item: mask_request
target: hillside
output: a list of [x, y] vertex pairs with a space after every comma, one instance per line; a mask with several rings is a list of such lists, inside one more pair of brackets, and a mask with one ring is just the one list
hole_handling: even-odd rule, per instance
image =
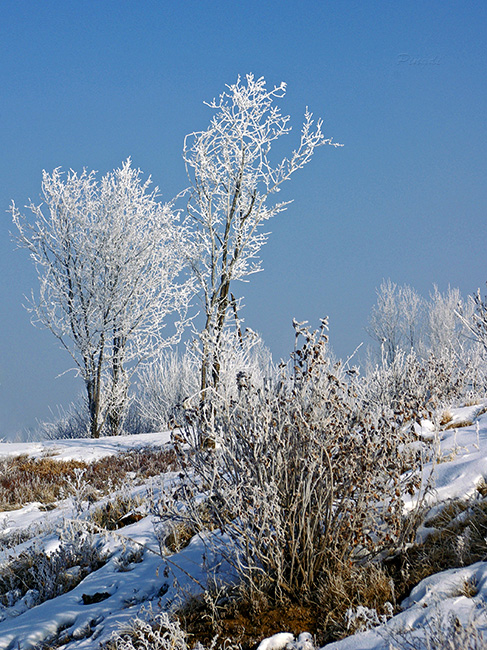
[[[43, 470], [53, 477], [52, 463], [57, 463], [64, 487], [56, 498], [43, 497], [28, 503], [25, 493], [21, 498], [24, 504], [7, 504], [4, 498], [0, 520], [2, 548], [0, 630], [1, 650], [53, 647], [77, 650], [98, 648], [136, 617], [173, 609], [178, 603], [200, 592], [205, 580], [205, 566], [211, 565], [207, 543], [209, 533], [197, 535], [181, 550], [165, 556], [161, 542], [165, 534], [153, 511], [162, 486], [178, 480], [168, 432], [95, 440], [66, 440], [16, 444], [2, 443], [0, 449], [2, 486], [24, 463], [30, 463], [29, 472], [38, 477], [26, 490], [40, 489]], [[487, 598], [487, 562], [478, 561], [469, 566], [471, 527], [463, 527], [464, 549], [458, 541], [458, 567], [429, 577], [422, 581], [401, 604], [400, 611], [381, 627], [328, 645], [329, 650], [375, 649], [386, 648], [391, 639], [390, 629], [423, 630], [444, 619], [447, 625], [450, 611], [466, 626], [475, 617], [477, 627], [487, 625], [483, 604]], [[434, 489], [427, 497], [430, 504], [426, 525], [419, 529], [418, 536], [425, 538], [432, 530], [434, 515], [439, 528], [439, 513], [455, 500], [466, 500], [472, 508], [458, 507], [457, 519], [464, 520], [476, 510], [485, 510], [485, 478], [487, 474], [487, 416], [480, 405], [450, 411], [450, 426], [466, 424], [441, 431], [441, 462], [424, 466], [424, 476], [434, 471]], [[373, 623], [374, 613], [363, 609], [350, 618], [353, 625]], [[223, 564], [219, 569], [222, 580], [229, 579]], [[421, 435], [428, 438], [429, 430], [426, 422]], [[452, 525], [453, 515], [440, 526]], [[97, 474], [103, 486], [95, 488]], [[277, 646], [283, 637], [267, 644]], [[102, 532], [103, 525], [114, 530]], [[88, 466], [97, 468], [89, 475]], [[483, 532], [487, 535], [487, 516]], [[274, 632], [291, 632], [287, 628]], [[294, 629], [295, 634], [308, 631]]]

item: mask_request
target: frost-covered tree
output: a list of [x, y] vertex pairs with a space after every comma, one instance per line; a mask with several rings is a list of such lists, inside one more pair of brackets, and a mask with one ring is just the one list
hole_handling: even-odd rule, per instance
[[424, 305], [424, 301], [414, 289], [407, 285], [399, 286], [389, 279], [383, 281], [377, 291], [377, 301], [371, 312], [367, 329], [368, 334], [381, 345], [382, 359], [386, 364], [393, 362], [399, 351], [404, 351], [408, 352], [420, 346]]
[[440, 292], [435, 284], [433, 293], [431, 293], [427, 311], [428, 319], [427, 324], [429, 344], [429, 350], [438, 357], [446, 355], [452, 356], [455, 352], [458, 353], [461, 345], [465, 343], [465, 336], [462, 337], [462, 333], [463, 325], [456, 312], [464, 310], [463, 301], [459, 289], [449, 287], [445, 293]]
[[[31, 219], [24, 217], [13, 203], [11, 209], [13, 220], [18, 229], [17, 242], [27, 249], [36, 268], [40, 285], [38, 295], [32, 292], [31, 309], [34, 321], [49, 329], [70, 354], [86, 387], [90, 435], [98, 438], [106, 423], [112, 434], [120, 433], [128, 401], [129, 380], [139, 364], [149, 359], [156, 350], [178, 338], [190, 290], [189, 283], [177, 282], [182, 268], [184, 235], [170, 206], [159, 203], [157, 197], [158, 189], [149, 192], [150, 179], [142, 182], [140, 170], [132, 169], [130, 160], [98, 181], [94, 171], [78, 174], [71, 170], [66, 176], [57, 168], [51, 174], [43, 172], [42, 193], [43, 205], [28, 204]], [[161, 330], [170, 314], [177, 324], [173, 335], [164, 337]]]
[[252, 274], [261, 270], [259, 253], [268, 236], [262, 229], [269, 219], [285, 209], [289, 202], [270, 201], [271, 197], [279, 191], [283, 183], [309, 162], [317, 145], [333, 143], [323, 137], [321, 120], [314, 124], [311, 113], [306, 110], [299, 143], [290, 156], [273, 162], [271, 155], [272, 145], [282, 136], [290, 132], [289, 116], [283, 116], [274, 102], [284, 96], [287, 87], [284, 83], [268, 91], [264, 78], [255, 79], [252, 75], [248, 75], [243, 83], [240, 78], [216, 99], [207, 104], [215, 113], [206, 131], [191, 133], [184, 140], [184, 158], [190, 183], [187, 193], [187, 213], [194, 224], [195, 248], [191, 263], [202, 295], [205, 320], [201, 336], [203, 351], [201, 382], [202, 397], [209, 387], [217, 388], [220, 371], [220, 342], [228, 314], [237, 306], [232, 293], [232, 285], [237, 280], [245, 281]]

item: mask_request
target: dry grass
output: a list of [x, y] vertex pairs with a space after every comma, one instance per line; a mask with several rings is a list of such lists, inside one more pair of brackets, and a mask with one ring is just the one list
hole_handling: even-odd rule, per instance
[[0, 461], [0, 510], [5, 511], [19, 508], [30, 502], [51, 503], [66, 496], [67, 481], [74, 479], [76, 469], [87, 469], [86, 463], [73, 460], [67, 461], [55, 460], [50, 457], [38, 459], [33, 459], [26, 456], [18, 456]]
[[309, 632], [315, 637], [318, 647], [348, 635], [346, 620], [347, 609], [362, 605], [383, 614], [388, 612], [387, 602], [394, 603], [394, 589], [391, 579], [379, 565], [375, 564], [359, 567], [346, 564], [340, 573], [335, 572], [324, 575], [315, 594], [311, 594], [307, 602], [291, 600], [277, 604], [263, 595], [249, 594], [244, 587], [210, 592], [198, 597], [189, 599], [177, 613], [182, 626], [195, 642], [208, 646], [214, 637], [218, 634], [218, 647], [225, 646], [224, 639], [228, 639], [243, 650], [250, 650], [261, 640], [283, 630], [291, 632], [296, 636], [305, 631]]
[[453, 422], [449, 424], [445, 427], [444, 426], [445, 430], [450, 430], [458, 428], [462, 428], [470, 426], [474, 423], [471, 419], [466, 419], [464, 420], [459, 420], [455, 422]]
[[90, 521], [98, 527], [111, 531], [116, 530], [140, 520], [144, 516], [135, 510], [142, 505], [142, 498], [128, 495], [117, 495], [115, 498], [96, 508], [91, 512]]
[[327, 643], [350, 635], [346, 622], [346, 612], [350, 609], [354, 610], [361, 606], [376, 611], [378, 615], [388, 614], [390, 606], [395, 607], [396, 601], [394, 584], [387, 572], [378, 564], [373, 563], [362, 566], [352, 566], [344, 567], [340, 573], [335, 572], [326, 575], [323, 586], [319, 595], [319, 605], [321, 609], [318, 619], [318, 628], [323, 636], [322, 641]]
[[193, 537], [198, 531], [187, 523], [179, 522], [172, 526], [171, 530], [164, 540], [164, 546], [172, 553], [178, 552], [187, 546]]
[[481, 478], [481, 479], [476, 486], [476, 488], [480, 495], [484, 498], [487, 496], [487, 483], [485, 480], [485, 478]]
[[469, 579], [465, 579], [462, 585], [461, 590], [461, 595], [462, 595], [468, 598], [474, 598], [478, 594], [479, 590], [479, 586], [474, 577]]
[[177, 468], [176, 456], [172, 448], [156, 448], [146, 447], [103, 458], [90, 464], [75, 460], [66, 461], [48, 457], [33, 459], [24, 455], [0, 460], [0, 511], [17, 509], [28, 503], [35, 502], [49, 504], [69, 496], [70, 492], [69, 484], [73, 482], [77, 470], [84, 470], [83, 480], [91, 489], [91, 495], [104, 495], [121, 486], [129, 473], [134, 481], [141, 481], [148, 478]]
[[251, 601], [241, 593], [222, 592], [218, 595], [208, 593], [203, 596], [190, 598], [177, 613], [177, 617], [182, 627], [191, 639], [192, 645], [199, 643], [204, 647], [209, 646], [218, 634], [216, 648], [227, 648], [229, 639], [232, 646], [244, 650], [252, 650], [262, 639], [284, 630], [296, 635], [304, 631], [309, 631], [315, 635], [317, 628], [316, 612], [310, 607], [291, 603], [277, 607], [264, 602]]
[[[435, 532], [428, 536], [422, 544], [413, 546], [403, 553], [387, 561], [388, 569], [395, 582], [398, 602], [407, 596], [413, 587], [426, 577], [445, 570], [469, 565], [486, 558], [487, 550], [487, 501], [482, 501], [474, 503], [456, 500], [448, 504], [439, 514], [424, 523], [427, 527], [436, 528]], [[465, 591], [471, 591], [475, 588], [471, 585], [465, 587]]]
[[440, 426], [444, 427], [450, 423], [452, 422], [453, 416], [450, 410], [448, 409], [441, 414], [440, 421]]

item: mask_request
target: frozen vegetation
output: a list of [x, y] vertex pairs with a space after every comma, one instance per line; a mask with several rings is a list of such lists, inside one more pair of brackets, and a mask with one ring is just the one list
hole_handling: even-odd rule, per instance
[[[306, 110], [299, 140], [290, 156], [272, 160], [273, 142], [290, 131], [289, 120], [275, 104], [285, 93], [285, 83], [268, 90], [264, 80], [248, 74], [207, 105], [214, 113], [208, 129], [186, 137], [183, 154], [189, 185], [174, 201], [163, 206], [129, 161], [99, 180], [94, 172], [43, 173], [43, 205], [29, 204], [30, 219], [11, 205], [20, 245], [28, 250], [38, 272], [39, 292], [31, 294], [33, 319], [49, 329], [68, 352], [85, 387], [84, 400], [39, 428], [44, 440], [25, 444], [0, 444], [0, 650], [96, 650], [181, 650], [216, 647], [269, 650], [356, 649], [486, 648], [487, 546], [487, 304], [480, 293], [465, 301], [454, 288], [422, 298], [410, 287], [383, 281], [367, 329], [376, 345], [365, 355], [336, 360], [329, 345], [325, 317], [315, 330], [294, 320], [295, 345], [288, 361], [275, 364], [259, 335], [243, 327], [236, 287], [261, 268], [259, 253], [267, 238], [267, 221], [288, 206], [274, 199], [281, 186], [310, 161], [319, 145], [334, 144], [322, 134], [322, 122]], [[191, 327], [184, 350], [168, 352], [187, 326]], [[200, 316], [194, 314], [192, 303], [199, 300]]]
[[[485, 384], [477, 363], [471, 363], [474, 345], [465, 359], [459, 357], [444, 370], [448, 358], [418, 357], [413, 351], [373, 365], [362, 375], [357, 367], [346, 367], [329, 356], [325, 320], [316, 332], [295, 322], [296, 344], [291, 365], [273, 369], [267, 352], [252, 334], [250, 350], [237, 354], [228, 347], [228, 384], [203, 414], [196, 405], [178, 403], [181, 387], [169, 376], [175, 361], [166, 356], [164, 400], [173, 399], [174, 409], [156, 410], [153, 417], [171, 417], [173, 429], [147, 434], [0, 444], [1, 474], [0, 648], [130, 649], [135, 648], [191, 648], [196, 644], [275, 648], [485, 648], [487, 581], [487, 400], [481, 397]], [[191, 382], [191, 364], [186, 360], [186, 379]]]

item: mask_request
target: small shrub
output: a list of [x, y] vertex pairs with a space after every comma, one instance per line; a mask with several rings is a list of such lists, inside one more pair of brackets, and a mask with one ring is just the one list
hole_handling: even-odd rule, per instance
[[119, 572], [127, 572], [133, 569], [133, 565], [142, 562], [145, 550], [143, 546], [138, 545], [128, 541], [120, 556], [116, 559], [115, 564]]
[[[157, 650], [191, 650], [192, 646], [188, 641], [186, 634], [177, 620], [172, 620], [165, 611], [154, 616], [150, 611], [146, 619], [136, 617], [128, 628], [112, 634], [111, 640], [105, 645], [103, 650], [140, 650], [144, 649]], [[209, 644], [209, 650], [213, 650], [215, 643]], [[205, 649], [200, 646], [200, 650]]]
[[424, 359], [412, 351], [398, 350], [392, 361], [384, 361], [369, 370], [357, 384], [362, 407], [373, 415], [383, 415], [388, 418], [400, 418], [402, 422], [411, 424], [427, 419], [445, 424], [451, 419], [446, 407], [468, 394], [471, 378], [467, 369], [453, 358], [436, 356], [432, 353]]
[[[158, 362], [145, 369], [141, 377], [142, 396], [140, 402], [140, 408], [145, 417], [156, 427], [172, 427], [183, 426], [188, 415], [198, 408], [200, 400], [201, 376], [201, 361], [203, 354], [196, 341], [192, 341], [183, 354], [167, 353], [160, 358]], [[222, 332], [219, 344], [220, 356], [218, 392], [224, 400], [229, 401], [238, 397], [241, 383], [237, 377], [245, 377], [245, 381], [251, 382], [255, 387], [262, 387], [266, 380], [274, 371], [271, 355], [258, 334], [249, 329], [240, 334], [230, 330]]]
[[447, 410], [444, 410], [440, 417], [440, 419], [439, 423], [441, 427], [445, 427], [451, 423], [453, 418], [453, 416], [450, 410], [446, 409]]
[[372, 609], [361, 605], [354, 609], [351, 608], [346, 611], [346, 620], [347, 630], [350, 634], [354, 634], [371, 629], [387, 622], [387, 621], [393, 614], [393, 608], [390, 603], [386, 603], [388, 611], [386, 614], [380, 615], [378, 614], [376, 609]]
[[478, 594], [479, 590], [479, 586], [477, 582], [473, 577], [469, 579], [465, 579], [462, 586], [461, 591], [461, 595], [462, 595], [468, 598], [473, 598]]
[[171, 553], [175, 553], [186, 547], [189, 543], [194, 535], [198, 532], [194, 526], [192, 526], [187, 522], [178, 522], [170, 526], [170, 530], [163, 540], [165, 549], [166, 547]]
[[63, 531], [58, 548], [50, 554], [34, 545], [23, 551], [18, 555], [11, 557], [0, 566], [0, 601], [4, 607], [10, 607], [16, 604], [19, 600], [28, 598], [26, 605], [31, 607], [71, 590], [78, 584], [90, 573], [98, 569], [106, 562], [107, 558], [102, 554], [100, 544], [93, 536], [69, 527]]
[[55, 440], [85, 438], [90, 436], [89, 415], [86, 403], [83, 400], [78, 402], [70, 404], [68, 408], [58, 407], [57, 413], [51, 412], [51, 419], [48, 421], [39, 422], [37, 428], [37, 435], [40, 439]]

